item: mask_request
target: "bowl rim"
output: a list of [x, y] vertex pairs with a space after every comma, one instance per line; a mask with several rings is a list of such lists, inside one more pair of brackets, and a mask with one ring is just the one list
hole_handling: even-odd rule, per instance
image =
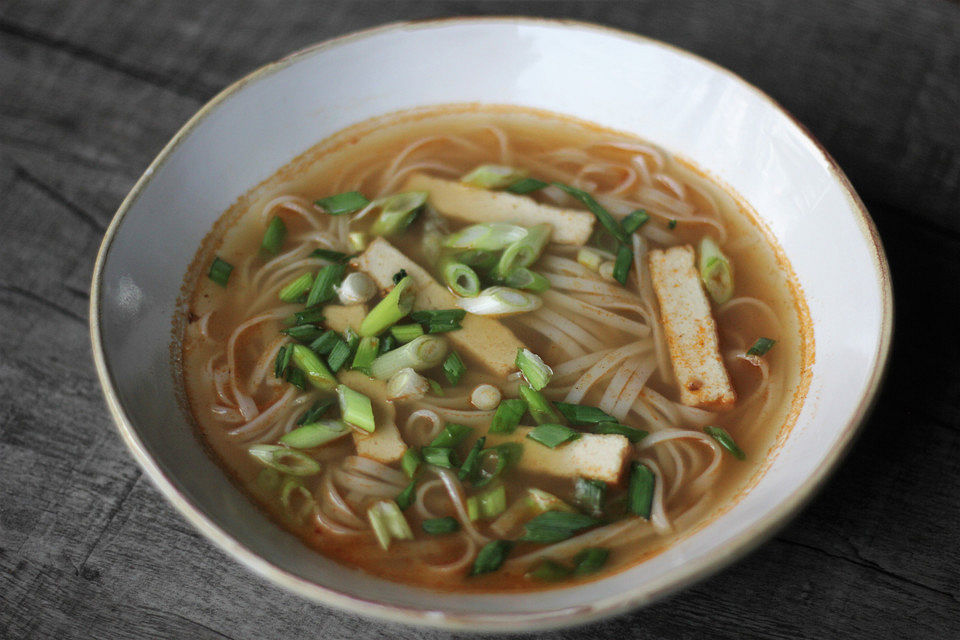
[[[893, 328], [893, 292], [888, 262], [877, 229], [865, 206], [836, 161], [802, 123], [774, 99], [727, 68], [677, 46], [624, 30], [579, 20], [510, 16], [444, 18], [393, 22], [341, 35], [300, 49], [256, 69], [220, 91], [191, 116], [151, 162], [119, 206], [104, 235], [93, 270], [89, 306], [89, 328], [95, 368], [111, 417], [124, 443], [154, 486], [204, 537], [248, 569], [302, 597], [355, 614], [384, 621], [460, 631], [487, 632], [509, 632], [553, 629], [585, 624], [652, 603], [717, 572], [767, 541], [807, 504], [837, 468], [874, 405], [888, 366]], [[101, 307], [103, 271], [113, 242], [130, 208], [177, 147], [218, 105], [251, 83], [273, 74], [301, 59], [344, 44], [398, 30], [431, 28], [450, 24], [540, 26], [578, 29], [664, 48], [677, 55], [692, 59], [733, 80], [788, 118], [808, 140], [850, 202], [859, 230], [872, 248], [870, 255], [875, 277], [881, 288], [882, 304], [880, 340], [871, 365], [871, 374], [852, 417], [842, 426], [837, 444], [828, 452], [824, 463], [758, 521], [757, 526], [730, 539], [726, 553], [716, 553], [675, 569], [620, 594], [576, 608], [527, 613], [457, 613], [378, 602], [342, 593], [285, 571], [240, 543], [179, 492], [174, 479], [168, 476], [146, 450], [120, 400], [102, 342]]]

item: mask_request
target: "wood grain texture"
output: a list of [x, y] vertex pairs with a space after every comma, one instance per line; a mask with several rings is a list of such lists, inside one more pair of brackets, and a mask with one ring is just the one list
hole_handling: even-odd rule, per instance
[[457, 15], [520, 14], [575, 18], [628, 29], [679, 45], [725, 65], [771, 94], [813, 131], [847, 171], [877, 222], [893, 268], [898, 318], [893, 358], [884, 392], [856, 447], [826, 487], [789, 527], [745, 559], [707, 581], [644, 610], [572, 632], [545, 634], [543, 638], [943, 638], [960, 636], [960, 349], [955, 316], [960, 296], [960, 8], [944, 0], [827, 2], [681, 0], [673, 2], [304, 2], [8, 0], [0, 5], [0, 550], [0, 638], [443, 638], [444, 633], [387, 627], [303, 601], [258, 579], [205, 543], [144, 480], [110, 424], [92, 368], [85, 322], [89, 277], [99, 240], [119, 202], [162, 145], [199, 106], [232, 80], [299, 47], [349, 31], [395, 20]]

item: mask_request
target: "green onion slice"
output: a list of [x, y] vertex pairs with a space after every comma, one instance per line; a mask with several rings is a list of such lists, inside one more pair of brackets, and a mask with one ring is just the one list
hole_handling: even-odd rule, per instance
[[412, 324], [396, 325], [390, 328], [390, 333], [396, 340], [399, 344], [405, 344], [425, 334], [421, 325], [413, 323]]
[[492, 286], [482, 291], [478, 296], [471, 298], [458, 298], [457, 303], [463, 310], [476, 315], [503, 316], [530, 312], [538, 309], [543, 305], [540, 297], [530, 293], [502, 286]]
[[733, 296], [734, 290], [733, 267], [728, 258], [724, 255], [715, 241], [709, 237], [705, 237], [700, 242], [699, 249], [698, 266], [702, 282], [713, 300], [718, 304], [722, 304], [726, 302]]
[[614, 422], [599, 422], [588, 427], [591, 432], [596, 434], [613, 435], [623, 435], [632, 443], [639, 442], [648, 435], [647, 431], [631, 427]]
[[350, 345], [345, 341], [338, 339], [327, 357], [327, 362], [331, 371], [336, 374], [352, 355]]
[[537, 543], [546, 544], [558, 542], [565, 540], [582, 530], [599, 524], [599, 520], [586, 515], [574, 512], [552, 510], [541, 514], [529, 521], [525, 526], [525, 532], [521, 540]]
[[339, 284], [343, 279], [345, 271], [345, 265], [337, 263], [326, 265], [320, 269], [313, 283], [306, 300], [306, 306], [311, 307], [315, 305], [327, 302], [336, 296], [334, 287]]
[[519, 180], [508, 186], [506, 190], [513, 193], [521, 195], [536, 191], [548, 186], [548, 183], [534, 178], [527, 177]]
[[460, 178], [461, 183], [484, 189], [493, 190], [506, 188], [527, 176], [527, 170], [502, 165], [490, 164], [485, 164], [477, 167]]
[[759, 337], [746, 353], [749, 356], [763, 356], [775, 345], [776, 340], [764, 337]]
[[312, 273], [307, 272], [299, 276], [284, 286], [279, 293], [279, 297], [281, 301], [290, 303], [296, 302], [310, 290], [313, 283], [314, 277]]
[[480, 279], [476, 272], [469, 266], [451, 257], [447, 257], [440, 261], [439, 269], [443, 282], [457, 295], [461, 297], [474, 297], [478, 295], [480, 291]]
[[426, 446], [421, 449], [421, 454], [425, 462], [432, 465], [451, 469], [457, 467], [457, 459], [454, 450], [449, 447]]
[[550, 281], [544, 276], [525, 267], [514, 269], [507, 277], [504, 283], [509, 287], [529, 291], [533, 293], [541, 293], [551, 288]]
[[714, 438], [722, 447], [728, 451], [738, 459], [743, 461], [747, 455], [742, 451], [727, 431], [720, 427], [708, 426], [704, 428], [704, 432]]
[[210, 266], [208, 273], [208, 277], [213, 281], [223, 287], [226, 287], [234, 266], [219, 257], [215, 257]]
[[628, 489], [628, 508], [630, 512], [645, 519], [649, 520], [651, 512], [654, 491], [655, 477], [653, 473], [647, 466], [640, 462], [633, 462], [631, 466], [631, 472]]
[[395, 499], [396, 504], [401, 510], [405, 510], [411, 506], [415, 499], [416, 481], [413, 480], [399, 493]]
[[474, 496], [469, 497], [466, 502], [468, 516], [471, 521], [494, 518], [502, 513], [506, 510], [506, 492], [505, 487], [501, 485], [489, 490], [484, 493]]
[[342, 417], [345, 422], [371, 433], [375, 430], [375, 420], [371, 400], [366, 396], [340, 383], [336, 388]]
[[502, 279], [507, 277], [514, 269], [530, 266], [538, 259], [549, 241], [552, 233], [552, 224], [538, 224], [528, 229], [524, 237], [505, 248], [494, 273], [495, 277]]
[[443, 370], [446, 377], [451, 384], [456, 385], [467, 371], [466, 367], [457, 352], [451, 350], [443, 364]]
[[630, 246], [626, 244], [620, 244], [617, 251], [613, 272], [613, 278], [622, 285], [626, 284], [629, 274], [630, 269], [633, 263], [633, 252]]
[[495, 251], [499, 251], [503, 249], [527, 235], [527, 229], [521, 226], [511, 224], [494, 222], [471, 225], [445, 237], [442, 242], [443, 247], [451, 249]]
[[550, 448], [555, 448], [560, 445], [581, 438], [580, 433], [568, 427], [558, 424], [541, 424], [530, 431], [526, 437]]
[[525, 348], [518, 348], [517, 354], [515, 360], [515, 364], [523, 375], [529, 385], [534, 389], [538, 391], [544, 388], [549, 382], [553, 374], [552, 368], [545, 364], [543, 360], [537, 355]]
[[457, 446], [473, 433], [473, 428], [465, 425], [454, 423], [448, 423], [443, 429], [430, 443], [430, 447], [442, 447], [453, 448]]
[[451, 516], [427, 519], [422, 521], [421, 526], [426, 533], [432, 535], [442, 535], [456, 532], [460, 529], [460, 525], [457, 519]]
[[341, 252], [320, 248], [313, 250], [309, 257], [317, 257], [333, 263], [340, 263], [342, 264], [348, 262], [352, 256]]
[[537, 424], [553, 423], [558, 424], [563, 423], [564, 419], [561, 413], [555, 409], [550, 401], [540, 392], [532, 388], [522, 384], [519, 388], [519, 392], [526, 405], [531, 416]]
[[504, 399], [500, 403], [496, 410], [489, 428], [489, 433], [512, 433], [519, 424], [523, 416], [527, 410], [527, 404], [521, 399]]
[[306, 449], [318, 447], [324, 445], [348, 434], [351, 430], [345, 423], [339, 420], [323, 420], [304, 424], [292, 430], [280, 438], [279, 442], [296, 449]]
[[399, 507], [395, 502], [388, 500], [382, 500], [377, 502], [368, 509], [368, 518], [380, 546], [385, 550], [389, 549], [392, 540], [406, 540], [413, 539], [413, 533]]
[[578, 425], [585, 425], [604, 422], [616, 422], [616, 418], [604, 412], [597, 407], [561, 402], [555, 402], [554, 405], [560, 412], [571, 424]]
[[248, 452], [264, 464], [282, 473], [295, 476], [306, 476], [313, 475], [319, 472], [321, 468], [320, 463], [304, 453], [277, 445], [257, 444], [249, 447]]
[[282, 345], [278, 351], [275, 363], [274, 374], [276, 378], [282, 378], [289, 365], [290, 359], [292, 352], [292, 345]]
[[298, 344], [292, 346], [291, 358], [293, 362], [306, 376], [310, 383], [315, 387], [321, 389], [331, 389], [335, 387], [337, 383], [336, 379], [332, 372], [326, 367], [316, 354], [307, 347], [303, 345]]
[[487, 437], [479, 437], [472, 447], [458, 473], [458, 478], [462, 481], [467, 481], [474, 482], [479, 473], [481, 464], [481, 454]]
[[273, 255], [277, 255], [281, 248], [285, 239], [287, 231], [286, 226], [282, 219], [278, 216], [274, 216], [268, 225], [261, 243], [261, 249], [266, 253]]
[[369, 201], [363, 195], [356, 191], [351, 191], [316, 200], [315, 204], [324, 209], [327, 214], [332, 215], [341, 215], [354, 212], [368, 205]]
[[447, 343], [445, 339], [437, 336], [425, 335], [417, 338], [408, 343], [388, 352], [378, 356], [370, 365], [371, 376], [381, 380], [388, 380], [403, 368], [410, 368], [416, 371], [422, 371], [439, 365], [447, 354]]
[[621, 226], [626, 234], [632, 234], [649, 221], [650, 217], [646, 211], [642, 209], [638, 209], [627, 215], [621, 222]]
[[401, 468], [408, 478], [412, 479], [423, 461], [422, 457], [418, 451], [414, 449], [407, 449], [401, 459]]
[[578, 477], [575, 484], [574, 493], [574, 501], [582, 510], [595, 517], [601, 517], [603, 513], [603, 507], [607, 489], [606, 483], [600, 480]]
[[375, 337], [365, 337], [360, 340], [351, 365], [351, 369], [358, 370], [368, 375], [372, 375], [371, 371], [371, 367], [378, 354], [379, 344], [379, 339]]
[[371, 232], [376, 235], [385, 236], [391, 236], [403, 232], [415, 218], [420, 209], [425, 203], [429, 194], [425, 191], [412, 191], [397, 194], [376, 200], [374, 204], [380, 207], [381, 211], [377, 219], [371, 227]]
[[400, 319], [409, 314], [413, 306], [415, 298], [415, 289], [412, 277], [406, 276], [400, 280], [388, 294], [370, 311], [361, 323], [359, 330], [360, 335], [364, 337], [376, 335], [397, 323]]
[[513, 542], [506, 540], [493, 540], [482, 547], [477, 556], [472, 567], [470, 574], [475, 576], [493, 572], [500, 568], [512, 548]]
[[422, 310], [411, 313], [411, 319], [422, 325], [427, 332], [431, 334], [440, 333], [461, 329], [461, 323], [467, 311], [460, 309], [446, 309], [442, 310]]
[[525, 578], [535, 580], [552, 582], [564, 580], [570, 576], [573, 571], [568, 567], [555, 561], [548, 559], [542, 559], [534, 567], [525, 574]]
[[574, 556], [573, 560], [575, 565], [573, 573], [578, 576], [591, 574], [600, 570], [606, 563], [610, 554], [610, 550], [605, 548], [591, 547], [583, 550]]
[[306, 411], [299, 417], [296, 423], [298, 426], [305, 424], [319, 421], [322, 417], [336, 402], [335, 397], [328, 397], [317, 401]]
[[583, 190], [558, 182], [554, 182], [553, 184], [579, 200], [592, 212], [604, 228], [613, 236], [622, 243], [629, 243], [629, 237], [609, 212], [593, 198], [593, 196]]
[[480, 478], [474, 483], [477, 488], [487, 485], [517, 463], [523, 455], [523, 447], [521, 443], [507, 442], [482, 451], [480, 455], [480, 462], [477, 472]]

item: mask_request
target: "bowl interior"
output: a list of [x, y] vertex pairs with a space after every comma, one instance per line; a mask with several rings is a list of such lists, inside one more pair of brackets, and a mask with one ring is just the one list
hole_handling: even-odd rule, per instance
[[[128, 444], [162, 492], [206, 535], [254, 569], [308, 597], [392, 619], [458, 627], [519, 628], [579, 621], [647, 601], [700, 575], [741, 552], [792, 511], [821, 479], [849, 440], [876, 386], [889, 341], [890, 295], [883, 256], [857, 198], [830, 161], [795, 122], [766, 97], [723, 69], [660, 43], [592, 26], [529, 20], [469, 20], [393, 26], [342, 38], [281, 61], [228, 89], [184, 128], [137, 184], [109, 230], [95, 276], [92, 317], [94, 349], [112, 411]], [[592, 583], [529, 595], [463, 595], [425, 591], [358, 574], [320, 557], [264, 517], [204, 453], [178, 403], [170, 349], [171, 323], [184, 274], [200, 242], [219, 215], [242, 194], [315, 143], [352, 124], [398, 110], [433, 104], [470, 102], [520, 105], [566, 114], [644, 137], [707, 168], [751, 204], [778, 240], [800, 281], [814, 327], [815, 355], [808, 394], [794, 428], [759, 483], [731, 509], [702, 530], [636, 567]]]

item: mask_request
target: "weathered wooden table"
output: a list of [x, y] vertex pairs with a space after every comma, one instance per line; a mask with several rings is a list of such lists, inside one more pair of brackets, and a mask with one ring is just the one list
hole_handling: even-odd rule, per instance
[[162, 500], [124, 449], [108, 417], [91, 365], [86, 315], [91, 267], [102, 233], [122, 198], [162, 145], [200, 105], [236, 78], [297, 48], [341, 33], [389, 21], [452, 15], [515, 13], [576, 18], [626, 28], [688, 48], [736, 71], [777, 98], [818, 136], [852, 178], [880, 228], [892, 265], [897, 303], [896, 337], [891, 368], [880, 402], [852, 453], [816, 500], [787, 528], [749, 557], [711, 579], [645, 610], [553, 638], [783, 637], [790, 638], [960, 637], [960, 120], [960, 7], [946, 0], [765, 2], [698, 0], [667, 2], [272, 2], [120, 0], [6, 0], [0, 4], [0, 638], [150, 638], [443, 637], [442, 633], [386, 627], [303, 601], [260, 580], [210, 546]]

